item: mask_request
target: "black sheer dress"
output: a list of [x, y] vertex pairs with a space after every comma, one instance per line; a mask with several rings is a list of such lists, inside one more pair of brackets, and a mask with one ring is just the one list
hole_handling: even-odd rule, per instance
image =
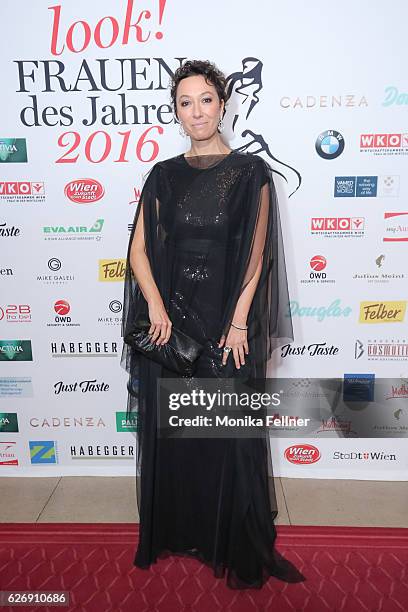
[[[202, 352], [194, 377], [217, 378], [250, 375], [257, 379], [265, 378], [267, 361], [275, 348], [293, 339], [292, 324], [288, 308], [288, 291], [278, 204], [270, 166], [260, 156], [233, 151], [227, 154], [188, 157], [180, 155], [155, 164], [146, 179], [133, 225], [127, 256], [122, 334], [126, 334], [138, 314], [148, 314], [147, 304], [130, 267], [130, 249], [139, 214], [143, 211], [146, 251], [155, 280], [172, 323], [211, 350]], [[192, 555], [212, 568], [216, 577], [226, 576], [230, 588], [260, 588], [271, 574], [291, 583], [305, 579], [294, 566], [279, 555], [274, 546], [277, 508], [268, 435], [258, 438], [164, 438], [157, 435], [156, 384], [158, 377], [173, 377], [177, 375], [123, 346], [122, 364], [129, 373], [128, 413], [137, 414], [137, 498], [140, 520], [140, 534], [134, 564], [146, 569], [158, 559], [174, 554]], [[249, 352], [241, 369], [237, 371], [231, 351], [226, 366], [221, 365], [222, 349], [216, 347], [222, 335], [227, 335], [239, 296], [256, 273], [259, 264], [261, 272], [247, 320]]]

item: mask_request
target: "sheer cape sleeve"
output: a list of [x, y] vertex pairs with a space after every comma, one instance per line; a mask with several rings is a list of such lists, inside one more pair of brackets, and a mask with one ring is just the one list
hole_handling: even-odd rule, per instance
[[254, 161], [248, 185], [245, 206], [239, 226], [231, 237], [234, 242], [235, 248], [231, 245], [227, 270], [225, 292], [231, 298], [226, 300], [227, 305], [221, 333], [227, 335], [240, 296], [255, 275], [259, 265], [261, 268], [259, 278], [247, 318], [249, 349], [253, 357], [256, 377], [261, 378], [265, 376], [267, 362], [276, 348], [293, 341], [293, 328], [289, 305], [289, 296], [282, 230], [277, 195], [273, 177], [273, 170], [265, 160], [258, 156], [254, 156]]

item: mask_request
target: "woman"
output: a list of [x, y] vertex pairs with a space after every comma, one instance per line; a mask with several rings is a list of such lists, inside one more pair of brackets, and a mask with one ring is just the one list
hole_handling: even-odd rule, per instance
[[[293, 338], [291, 319], [288, 315], [288, 294], [279, 216], [271, 169], [261, 157], [232, 151], [222, 140], [220, 134], [226, 101], [225, 78], [214, 65], [206, 61], [187, 61], [175, 72], [171, 89], [173, 108], [182, 133], [190, 137], [191, 145], [188, 152], [155, 164], [145, 181], [128, 247], [122, 334], [126, 335], [141, 312], [149, 317], [151, 338], [158, 344], [167, 343], [174, 325], [204, 346], [194, 377], [219, 378], [249, 377], [265, 379], [267, 361], [273, 349]], [[156, 386], [157, 378], [174, 378], [178, 375], [125, 346], [121, 362], [130, 374], [128, 413], [137, 413], [137, 496], [140, 520], [140, 535], [134, 565], [146, 569], [158, 559], [175, 553], [194, 556], [211, 567], [216, 577], [227, 575], [227, 585], [232, 588], [260, 588], [271, 574], [291, 583], [305, 579], [292, 564], [281, 557], [274, 548], [276, 533], [273, 521], [277, 513], [268, 435], [262, 438], [166, 438], [158, 436]]]

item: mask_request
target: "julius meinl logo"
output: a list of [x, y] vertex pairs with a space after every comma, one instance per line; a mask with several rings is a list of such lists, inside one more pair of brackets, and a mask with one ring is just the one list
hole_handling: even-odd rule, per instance
[[380, 323], [402, 323], [404, 320], [406, 308], [406, 301], [365, 301], [360, 303], [360, 308], [359, 323], [377, 324]]
[[66, 341], [62, 342], [51, 342], [51, 357], [116, 357], [118, 354], [118, 349], [117, 342], [111, 341], [100, 342], [100, 341]]
[[125, 276], [126, 264], [126, 259], [100, 259], [99, 262], [99, 281], [104, 282], [114, 282], [123, 281]]
[[101, 241], [101, 234], [104, 223], [104, 219], [97, 219], [93, 225], [89, 227], [82, 225], [72, 225], [66, 226], [56, 225], [43, 227], [43, 231], [44, 239], [48, 241], [74, 240]]

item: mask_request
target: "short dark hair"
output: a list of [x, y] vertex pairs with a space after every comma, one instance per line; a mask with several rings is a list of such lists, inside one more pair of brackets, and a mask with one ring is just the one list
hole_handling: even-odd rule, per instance
[[219, 70], [215, 64], [207, 60], [188, 60], [175, 71], [170, 83], [171, 90], [170, 91], [172, 105], [176, 118], [177, 116], [177, 111], [176, 96], [177, 88], [181, 80], [191, 76], [200, 75], [204, 76], [207, 83], [211, 83], [215, 88], [220, 101], [224, 100], [224, 114], [225, 112], [225, 105], [227, 101], [226, 86], [226, 79], [223, 73]]

